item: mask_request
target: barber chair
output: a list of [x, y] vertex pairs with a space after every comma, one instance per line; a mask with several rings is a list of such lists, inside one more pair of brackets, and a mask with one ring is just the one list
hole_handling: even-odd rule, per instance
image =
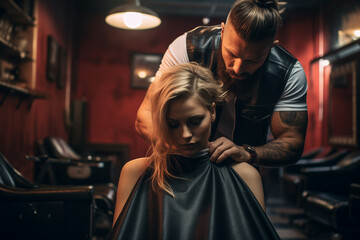
[[[353, 152], [344, 157], [334, 165], [303, 168], [300, 171], [303, 189], [301, 189], [302, 193], [298, 196], [299, 204], [304, 210], [304, 215], [312, 221], [326, 227], [337, 236], [345, 236], [349, 239], [356, 239], [352, 236], [359, 236], [360, 225], [358, 221], [350, 220], [359, 218], [358, 215], [360, 194], [359, 185], [353, 183], [360, 183], [360, 175], [358, 174], [360, 170], [360, 152]], [[310, 222], [310, 225], [315, 224]]]
[[341, 195], [345, 195], [349, 194], [349, 187], [351, 183], [360, 183], [360, 175], [358, 174], [360, 171], [360, 152], [354, 152], [347, 155], [334, 165], [328, 166], [313, 167], [305, 168], [301, 169], [300, 174], [302, 174], [304, 181], [304, 191], [310, 192], [315, 191], [328, 192]]
[[328, 166], [335, 164], [345, 156], [350, 153], [350, 151], [345, 149], [341, 150], [333, 151], [330, 153], [325, 155], [321, 154], [319, 154], [315, 157], [306, 159], [302, 158], [295, 164], [293, 165], [287, 166], [284, 168], [284, 172], [289, 173], [299, 173], [300, 169], [309, 167]]
[[301, 197], [301, 202], [305, 213], [308, 217], [333, 228], [338, 231], [348, 231], [353, 228], [353, 221], [349, 221], [350, 215], [354, 217], [354, 214], [349, 214], [349, 196], [352, 191], [354, 196], [353, 201], [354, 203], [352, 209], [357, 209], [359, 203], [356, 199], [360, 197], [356, 193], [356, 187], [350, 184], [356, 183], [360, 183], [360, 175], [358, 174], [360, 171], [360, 152], [355, 152], [348, 155], [336, 164], [332, 166], [315, 167], [311, 168], [305, 168], [301, 170], [304, 181], [304, 188]]
[[[42, 142], [39, 142], [39, 154], [43, 162], [39, 161], [38, 168], [39, 172], [38, 175], [42, 177], [41, 181], [48, 184], [67, 185], [101, 184], [112, 182], [112, 160], [91, 156], [82, 157], [75, 152], [62, 138], [49, 137], [44, 139]], [[42, 164], [46, 161], [46, 156], [53, 159], [47, 163], [52, 163], [46, 165]]]
[[[114, 200], [116, 191], [116, 187], [111, 181], [110, 175], [111, 173], [111, 161], [106, 159], [84, 159], [74, 152], [68, 144], [61, 138], [46, 138], [40, 146], [41, 150], [40, 153], [40, 157], [31, 157], [27, 156], [27, 158], [34, 161], [38, 165], [39, 171], [36, 179], [38, 183], [54, 185], [93, 185], [95, 198], [103, 199], [109, 207], [109, 211], [114, 208]], [[48, 176], [47, 180], [43, 177]]]
[[343, 195], [326, 192], [313, 192], [307, 196], [304, 202], [304, 211], [307, 217], [324, 225], [331, 228], [339, 236], [343, 236], [347, 239], [353, 239], [360, 236], [360, 223], [359, 219], [360, 207], [360, 184], [352, 183], [348, 194]]
[[39, 168], [36, 179], [36, 183], [55, 185], [92, 185], [94, 194], [96, 212], [95, 229], [95, 234], [106, 235], [111, 229], [114, 210], [115, 206], [116, 186], [111, 181], [111, 170], [112, 164], [111, 160], [94, 157], [83, 158], [74, 151], [72, 149], [62, 138], [52, 138], [45, 138], [42, 143], [39, 143], [40, 155], [39, 157], [28, 157], [28, 159], [35, 161], [37, 170]]
[[335, 149], [328, 147], [326, 148], [322, 146], [315, 148], [303, 153], [301, 157], [301, 159], [312, 159], [320, 156], [324, 154], [325, 153], [326, 155], [329, 151], [333, 151]]
[[38, 186], [27, 179], [23, 176], [8, 162], [4, 156], [0, 153], [0, 238], [9, 240], [14, 239], [92, 239], [93, 235], [93, 215], [94, 209], [93, 186], [69, 186], [65, 187], [55, 186]]
[[301, 206], [302, 195], [301, 195], [304, 188], [304, 177], [300, 170], [310, 167], [330, 166], [337, 163], [347, 156], [351, 157], [357, 153], [351, 153], [347, 150], [340, 150], [324, 157], [322, 157], [311, 159], [301, 159], [295, 164], [284, 168], [284, 173], [282, 179], [282, 183], [285, 195], [292, 202], [296, 203], [297, 206]]

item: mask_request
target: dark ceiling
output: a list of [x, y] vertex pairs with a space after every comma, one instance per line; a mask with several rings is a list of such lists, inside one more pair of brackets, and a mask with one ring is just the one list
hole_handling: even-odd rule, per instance
[[[210, 15], [210, 17], [218, 17], [222, 18], [226, 17], [234, 1], [235, 0], [140, 0], [140, 4], [151, 9], [158, 13], [160, 16], [163, 15], [197, 16], [205, 17]], [[130, 0], [78, 0], [84, 9], [103, 11], [107, 12], [113, 8], [119, 5], [124, 4]], [[309, 8], [316, 7], [330, 0], [287, 0], [287, 9], [294, 9]]]

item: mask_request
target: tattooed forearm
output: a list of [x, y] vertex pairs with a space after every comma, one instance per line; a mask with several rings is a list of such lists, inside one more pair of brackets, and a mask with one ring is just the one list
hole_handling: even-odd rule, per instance
[[260, 161], [261, 165], [266, 166], [275, 167], [287, 165], [296, 161], [300, 157], [302, 150], [302, 145], [300, 146], [287, 139], [278, 139], [267, 144], [262, 147], [259, 153]]

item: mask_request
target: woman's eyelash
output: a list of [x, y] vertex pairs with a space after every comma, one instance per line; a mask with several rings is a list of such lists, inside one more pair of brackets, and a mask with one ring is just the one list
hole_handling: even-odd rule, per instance
[[[199, 116], [191, 118], [187, 121], [187, 123], [188, 125], [197, 126], [201, 124], [204, 118], [204, 116]], [[169, 128], [174, 129], [180, 126], [180, 122], [173, 120], [169, 120], [167, 123]]]
[[179, 125], [179, 123], [173, 122], [168, 122], [168, 123], [169, 128], [177, 128]]
[[197, 117], [195, 118], [194, 118], [189, 121], [189, 123], [193, 125], [197, 125], [201, 124], [202, 121], [204, 117]]

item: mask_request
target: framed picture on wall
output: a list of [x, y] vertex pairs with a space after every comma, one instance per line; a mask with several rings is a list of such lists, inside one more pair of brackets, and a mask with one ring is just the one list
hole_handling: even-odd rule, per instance
[[60, 52], [59, 46], [56, 40], [50, 35], [47, 38], [47, 53], [46, 72], [46, 78], [51, 82], [56, 82], [59, 75], [59, 50]]
[[150, 84], [154, 79], [157, 71], [161, 62], [162, 56], [161, 54], [136, 53], [133, 53], [131, 59], [131, 64], [132, 68], [131, 75], [131, 87], [134, 88], [143, 89], [147, 89]]

